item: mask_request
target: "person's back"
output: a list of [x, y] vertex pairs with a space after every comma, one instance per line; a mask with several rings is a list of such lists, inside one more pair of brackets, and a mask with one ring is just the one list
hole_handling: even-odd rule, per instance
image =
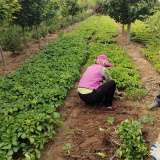
[[80, 81], [78, 87], [86, 88], [90, 89], [94, 90], [92, 89], [97, 89], [99, 86], [103, 84], [103, 79], [101, 75], [101, 70], [103, 66], [95, 64], [91, 66], [87, 68], [87, 69]]
[[[96, 59], [94, 64], [92, 66], [88, 67], [84, 74], [80, 80], [78, 87], [78, 93], [81, 99], [87, 103], [91, 104], [96, 103], [100, 101], [103, 101], [103, 105], [101, 107], [102, 109], [109, 110], [114, 110], [119, 106], [112, 104], [113, 97], [115, 92], [115, 89], [118, 93], [118, 90], [116, 90], [116, 84], [114, 80], [113, 81], [108, 71], [105, 67], [109, 67], [114, 65], [110, 63], [109, 62], [107, 56], [103, 55], [99, 55]], [[103, 83], [103, 80], [105, 80], [107, 81]]]

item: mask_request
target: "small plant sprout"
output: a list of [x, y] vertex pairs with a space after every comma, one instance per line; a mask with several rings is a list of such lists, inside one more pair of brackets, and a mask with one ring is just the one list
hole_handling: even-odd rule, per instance
[[75, 128], [74, 131], [76, 132], [80, 129], [77, 128]]
[[67, 151], [66, 152], [70, 155], [70, 150], [69, 150], [71, 147], [71, 145], [72, 144], [68, 143], [66, 144], [61, 148]]
[[70, 128], [69, 126], [68, 126], [64, 129], [68, 131]]
[[90, 154], [96, 154], [102, 157], [103, 158], [105, 158], [107, 156], [106, 153], [97, 152], [95, 153], [87, 153]]
[[66, 133], [68, 134], [66, 138], [68, 139], [72, 139], [71, 133], [69, 132]]
[[106, 153], [103, 153], [99, 152], [97, 153], [95, 153], [103, 158], [107, 157], [106, 156]]
[[105, 129], [101, 128], [99, 128], [100, 133], [101, 132], [105, 131]]
[[107, 129], [99, 128], [99, 131], [102, 132], [106, 131], [107, 132], [111, 129], [109, 128]]
[[113, 117], [109, 117], [107, 121], [111, 124], [115, 123], [114, 122], [114, 118]]
[[139, 117], [139, 119], [137, 120], [144, 122], [145, 123], [149, 121], [151, 124], [152, 126], [154, 122], [156, 122], [155, 116], [151, 115], [148, 113], [149, 114], [145, 117]]
[[51, 152], [51, 150], [50, 150], [47, 152], [48, 156]]
[[138, 108], [140, 107], [140, 104], [136, 102], [134, 102], [134, 106]]
[[123, 99], [123, 97], [121, 96], [117, 96], [119, 99]]

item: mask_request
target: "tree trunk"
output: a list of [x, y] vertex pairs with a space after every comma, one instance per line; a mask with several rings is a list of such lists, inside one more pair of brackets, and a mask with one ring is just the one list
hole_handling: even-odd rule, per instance
[[68, 17], [68, 33], [69, 31], [70, 24], [69, 21], [69, 15]]
[[130, 44], [130, 32], [131, 22], [128, 23], [127, 32], [127, 43]]
[[38, 29], [37, 24], [36, 26], [36, 30], [39, 43], [39, 51], [40, 49], [40, 41]]
[[64, 17], [62, 18], [63, 26], [63, 35], [64, 33]]
[[72, 24], [72, 31], [73, 29], [73, 14], [72, 17], [72, 21], [71, 26]]
[[2, 58], [4, 65], [4, 71], [7, 72], [7, 69], [5, 60], [2, 49], [1, 45], [0, 44], [0, 49]]
[[125, 36], [124, 31], [124, 24], [122, 24], [122, 35]]
[[25, 34], [24, 27], [24, 26], [22, 26], [23, 34], [24, 43], [25, 49], [25, 53], [28, 58], [27, 44], [26, 46]]
[[48, 25], [47, 21], [46, 19], [46, 23], [47, 33], [48, 41], [49, 43], [49, 38]]

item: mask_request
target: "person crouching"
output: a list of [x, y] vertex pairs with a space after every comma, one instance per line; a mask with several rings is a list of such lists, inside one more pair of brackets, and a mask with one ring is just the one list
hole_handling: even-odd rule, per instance
[[[80, 98], [85, 102], [89, 104], [93, 104], [98, 102], [103, 101], [103, 103], [101, 107], [104, 110], [114, 110], [118, 108], [118, 106], [113, 104], [112, 102], [113, 100], [114, 93], [119, 94], [117, 87], [116, 89], [116, 84], [114, 80], [112, 80], [112, 78], [109, 72], [106, 67], [110, 67], [114, 65], [110, 63], [109, 63], [108, 59], [106, 55], [99, 55], [96, 59], [94, 64], [88, 67], [79, 82], [78, 89], [78, 93]], [[103, 83], [103, 80], [107, 81]]]

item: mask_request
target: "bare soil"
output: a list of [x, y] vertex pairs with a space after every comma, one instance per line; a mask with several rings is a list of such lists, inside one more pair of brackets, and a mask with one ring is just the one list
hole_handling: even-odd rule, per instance
[[[148, 113], [155, 116], [156, 122], [152, 125], [148, 122], [143, 124], [142, 133], [143, 131], [143, 137], [148, 145], [149, 150], [151, 146], [151, 142], [155, 142], [157, 136], [160, 131], [160, 107], [152, 111], [149, 111], [145, 108], [156, 99], [155, 98], [159, 91], [158, 82], [159, 84], [159, 74], [152, 64], [141, 53], [141, 49], [146, 47], [139, 43], [131, 41], [131, 42], [128, 46], [127, 42], [127, 38], [122, 36], [121, 27], [117, 24], [116, 24], [119, 30], [117, 37], [115, 37], [118, 46], [122, 46], [125, 51], [129, 53], [131, 60], [137, 65], [137, 69], [140, 73], [144, 88], [147, 92], [147, 96], [141, 100], [137, 100], [133, 98], [129, 99], [123, 95], [123, 99], [120, 99], [117, 97], [114, 98], [113, 103], [119, 106], [115, 111], [104, 111], [99, 108], [97, 103], [95, 106], [89, 105], [82, 101], [79, 97], [77, 93], [78, 79], [75, 83], [74, 88], [70, 90], [63, 103], [59, 109], [64, 126], [60, 128], [57, 132], [56, 136], [48, 142], [45, 146], [44, 150], [41, 151], [41, 156], [38, 160], [100, 160], [103, 158], [95, 153], [97, 152], [106, 153], [107, 157], [103, 159], [110, 160], [121, 159], [114, 157], [115, 153], [118, 148], [117, 144], [118, 138], [114, 133], [116, 126], [120, 124], [123, 120], [127, 119], [134, 120], [138, 120], [139, 116], [143, 117], [148, 115]], [[9, 71], [17, 69], [20, 65], [26, 58], [24, 54], [13, 55], [9, 52], [5, 52], [5, 56], [7, 63], [7, 67]], [[29, 45], [29, 51], [31, 55], [36, 55], [37, 53], [38, 44], [32, 42]], [[70, 143], [71, 147], [69, 150], [70, 154], [63, 149], [62, 148], [66, 143]], [[109, 117], [114, 117], [114, 122], [111, 126], [107, 121]], [[56, 40], [58, 33], [51, 35], [50, 40]], [[100, 132], [98, 128], [108, 129], [108, 132]], [[1, 76], [3, 73], [3, 66], [0, 59]], [[47, 39], [42, 40], [44, 46], [47, 42]], [[73, 29], [80, 24], [78, 23], [74, 25]], [[151, 159], [148, 156], [146, 159], [147, 160]], [[64, 31], [67, 32], [68, 28]], [[69, 28], [72, 30], [72, 27]], [[83, 71], [83, 68], [80, 70]]]

